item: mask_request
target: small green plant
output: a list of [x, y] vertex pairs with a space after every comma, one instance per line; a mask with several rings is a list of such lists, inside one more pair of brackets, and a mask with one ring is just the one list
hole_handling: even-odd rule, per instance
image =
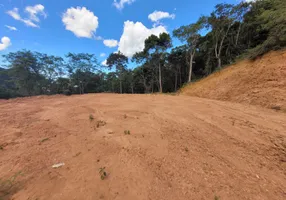
[[220, 199], [217, 195], [216, 197], [215, 195], [214, 200], [220, 200]]
[[99, 170], [99, 175], [100, 173], [101, 180], [103, 180], [107, 178], [107, 174], [105, 170], [105, 167], [101, 167]]
[[130, 130], [125, 130], [124, 133], [126, 135], [130, 135]]
[[42, 143], [48, 140], [49, 140], [49, 138], [45, 138], [40, 141]]
[[94, 117], [91, 113], [89, 116], [89, 120], [92, 121], [94, 120]]

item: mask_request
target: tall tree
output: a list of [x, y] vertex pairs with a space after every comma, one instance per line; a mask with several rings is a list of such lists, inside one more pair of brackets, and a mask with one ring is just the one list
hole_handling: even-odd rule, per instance
[[109, 68], [113, 68], [111, 67], [115, 66], [116, 71], [118, 75], [120, 83], [120, 91], [121, 95], [123, 92], [122, 85], [123, 73], [125, 72], [128, 62], [128, 58], [119, 51], [118, 53], [114, 53], [110, 54], [108, 58], [107, 57], [107, 62], [106, 62]]
[[194, 57], [198, 47], [200, 37], [201, 37], [199, 33], [203, 27], [203, 22], [202, 17], [198, 22], [191, 24], [187, 26], [182, 26], [179, 28], [173, 31], [173, 35], [183, 42], [187, 42], [187, 44], [189, 51], [189, 71], [188, 82], [191, 82], [192, 78], [192, 73]]
[[167, 59], [169, 64], [173, 68], [172, 72], [173, 71], [175, 76], [174, 85], [174, 91], [177, 91], [179, 84], [179, 88], [181, 86], [182, 82], [182, 68], [184, 68], [186, 63], [188, 50], [186, 45], [184, 45], [172, 49]]
[[219, 4], [215, 6], [215, 11], [213, 11], [209, 17], [204, 17], [200, 18], [204, 21], [205, 21], [206, 27], [211, 29], [211, 35], [213, 36], [215, 56], [217, 60], [217, 67], [220, 69], [222, 65], [221, 59], [223, 46], [226, 38], [227, 37], [231, 27], [232, 27], [235, 21], [234, 14], [234, 5], [230, 4]]
[[36, 94], [41, 91], [41, 81], [44, 77], [40, 74], [43, 69], [39, 61], [39, 57], [34, 53], [30, 51], [24, 50], [21, 51], [18, 51], [14, 53], [12, 53], [12, 52], [8, 54], [3, 56], [5, 61], [8, 62], [9, 73], [17, 88], [18, 88], [18, 92], [22, 95], [27, 95], [32, 96], [30, 95]]
[[162, 93], [163, 92], [162, 81], [162, 59], [164, 55], [164, 53], [168, 48], [172, 47], [172, 43], [170, 35], [166, 33], [161, 33], [158, 37], [154, 35], [149, 36], [145, 41], [145, 45], [144, 52], [148, 52], [146, 53], [151, 56], [151, 59], [156, 60], [158, 65], [158, 76], [159, 88], [159, 92]]
[[84, 89], [88, 83], [85, 78], [85, 77], [81, 75], [84, 73], [91, 72], [95, 72], [93, 71], [98, 70], [98, 63], [96, 58], [94, 54], [82, 53], [74, 54], [76, 53], [68, 53], [66, 56], [68, 60], [67, 67], [68, 72], [75, 82], [75, 86], [79, 88], [79, 93], [82, 94], [84, 93]]

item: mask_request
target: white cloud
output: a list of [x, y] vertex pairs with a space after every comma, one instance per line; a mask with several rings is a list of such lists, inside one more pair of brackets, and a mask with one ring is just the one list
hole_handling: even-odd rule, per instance
[[99, 24], [98, 21], [98, 17], [94, 15], [94, 13], [88, 10], [84, 7], [79, 7], [75, 8], [71, 7], [63, 14], [62, 21], [64, 23], [66, 30], [68, 30], [72, 32], [78, 37], [92, 38], [94, 35]]
[[40, 4], [38, 4], [34, 6], [27, 6], [25, 9], [26, 12], [29, 13], [29, 19], [33, 21], [38, 22], [40, 21], [37, 15], [39, 14], [45, 17], [44, 18], [48, 17], [47, 16], [47, 15], [44, 10], [44, 6]]
[[8, 12], [6, 13], [16, 20], [20, 21], [24, 23], [28, 26], [33, 27], [39, 27], [39, 25], [35, 24], [40, 22], [40, 21], [39, 17], [36, 15], [40, 15], [39, 14], [45, 17], [46, 18], [47, 16], [45, 12], [44, 11], [44, 6], [40, 4], [38, 4], [34, 6], [27, 6], [25, 9], [25, 11], [29, 14], [29, 18], [22, 18], [19, 13], [19, 9], [17, 8], [13, 8], [13, 10], [6, 11]]
[[13, 10], [11, 10], [7, 11], [7, 14], [14, 18], [16, 20], [21, 20], [21, 18], [18, 12], [18, 8], [13, 8]]
[[129, 4], [129, 5], [133, 3], [134, 2], [136, 1], [134, 0], [114, 0], [113, 6], [114, 5], [118, 10], [122, 10], [124, 8], [125, 4]]
[[100, 56], [101, 57], [105, 57], [107, 55], [105, 53], [101, 53]]
[[103, 41], [104, 45], [111, 48], [114, 47], [118, 46], [118, 41], [113, 39], [108, 39]]
[[25, 23], [27, 26], [33, 27], [37, 28], [35, 27], [40, 27], [34, 23], [30, 20], [26, 19], [22, 19], [21, 21]]
[[161, 20], [161, 19], [168, 18], [173, 19], [175, 18], [175, 14], [171, 14], [167, 12], [158, 11], [154, 11], [154, 12], [148, 15], [148, 18], [153, 22], [157, 22]]
[[94, 36], [94, 39], [97, 40], [104, 40], [103, 37], [99, 36]]
[[6, 25], [4, 26], [6, 27], [10, 30], [13, 31], [17, 31], [17, 28], [12, 26]]
[[11, 42], [9, 38], [5, 36], [3, 37], [2, 37], [0, 45], [0, 51], [4, 50], [11, 45]]
[[103, 60], [105, 61], [101, 62], [101, 65], [105, 66], [109, 66], [107, 64], [107, 60]]
[[125, 20], [123, 33], [120, 39], [119, 46], [118, 50], [124, 54], [125, 55], [129, 57], [133, 56], [136, 52], [140, 52], [144, 49], [145, 41], [151, 34], [158, 36], [162, 33], [164, 32], [168, 33], [165, 27], [160, 25], [149, 29], [142, 24], [141, 22], [137, 22], [135, 23], [131, 21], [126, 21]]

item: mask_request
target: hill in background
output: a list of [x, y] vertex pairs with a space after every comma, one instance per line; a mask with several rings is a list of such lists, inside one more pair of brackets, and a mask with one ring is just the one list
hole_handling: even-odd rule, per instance
[[180, 90], [180, 94], [220, 100], [257, 105], [270, 108], [286, 110], [286, 51], [278, 51], [269, 53], [260, 58], [256, 59], [255, 61], [247, 60], [239, 62], [213, 74], [199, 81], [189, 85]]

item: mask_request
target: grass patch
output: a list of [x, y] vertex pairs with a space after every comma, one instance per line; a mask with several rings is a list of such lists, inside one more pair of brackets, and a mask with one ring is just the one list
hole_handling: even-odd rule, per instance
[[105, 167], [101, 167], [99, 170], [99, 172], [101, 180], [103, 180], [107, 178], [107, 172], [105, 171]]
[[130, 130], [125, 130], [124, 133], [126, 135], [130, 135]]

